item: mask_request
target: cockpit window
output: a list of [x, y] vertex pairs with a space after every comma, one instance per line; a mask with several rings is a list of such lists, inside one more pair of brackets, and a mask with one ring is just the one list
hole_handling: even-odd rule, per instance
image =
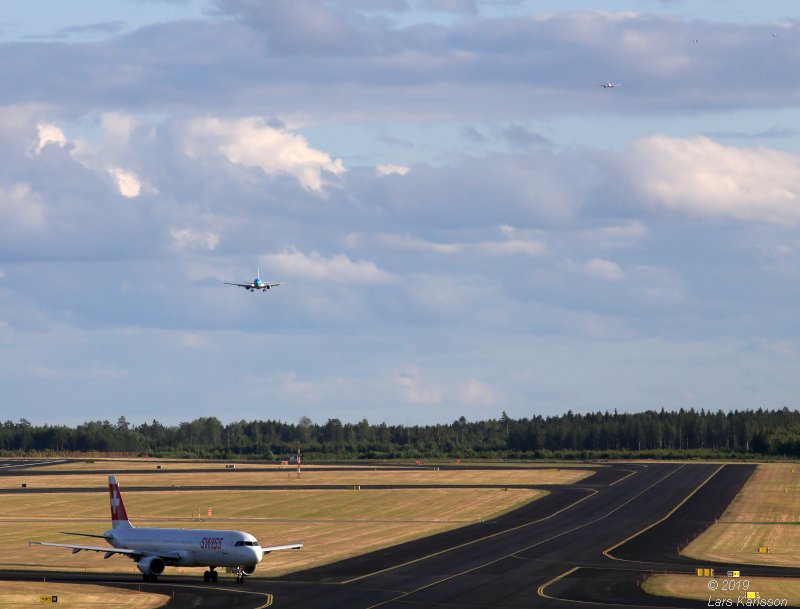
[[244, 545], [246, 543], [243, 541], [236, 541], [234, 545], [237, 547], [240, 547]]

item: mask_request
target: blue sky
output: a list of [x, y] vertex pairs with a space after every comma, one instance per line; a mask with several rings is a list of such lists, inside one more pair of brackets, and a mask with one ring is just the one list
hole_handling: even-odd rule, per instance
[[[175, 422], [211, 415], [226, 421], [261, 418], [417, 423], [575, 412], [691, 407], [711, 409], [797, 407], [800, 348], [796, 307], [800, 294], [800, 95], [798, 10], [794, 2], [620, 1], [595, 12], [594, 3], [498, 0], [407, 0], [258, 2], [254, 0], [86, 1], [16, 3], [0, 22], [0, 154], [0, 418], [71, 424], [96, 419]], [[256, 295], [220, 283], [251, 280], [257, 270], [281, 287]]]

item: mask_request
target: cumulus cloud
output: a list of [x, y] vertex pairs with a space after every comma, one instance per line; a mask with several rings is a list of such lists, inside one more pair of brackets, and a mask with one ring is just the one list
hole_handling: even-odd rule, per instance
[[432, 405], [441, 403], [443, 397], [441, 389], [437, 387], [425, 384], [422, 380], [419, 368], [415, 365], [411, 365], [397, 376], [395, 382], [399, 385], [402, 390], [403, 399], [408, 403], [418, 405]]
[[406, 175], [410, 170], [410, 168], [405, 166], [390, 164], [385, 165], [380, 165], [376, 167], [376, 174], [383, 176], [395, 174], [400, 175]]
[[608, 260], [598, 258], [594, 258], [584, 263], [583, 270], [587, 276], [597, 279], [607, 281], [617, 281], [624, 278], [624, 273], [621, 267], [617, 264]]
[[63, 131], [55, 125], [47, 123], [40, 123], [37, 125], [38, 141], [35, 148], [36, 153], [40, 153], [45, 146], [49, 144], [55, 144], [63, 147], [67, 143], [67, 139]]
[[370, 284], [387, 282], [391, 280], [391, 275], [377, 266], [374, 262], [365, 260], [354, 261], [344, 254], [340, 254], [326, 258], [316, 251], [306, 254], [294, 248], [288, 248], [280, 253], [261, 256], [262, 267], [268, 267], [273, 275], [277, 273], [285, 274], [289, 279], [297, 279], [301, 278], [321, 281], [351, 284]]
[[284, 174], [292, 175], [307, 189], [319, 192], [332, 176], [340, 176], [346, 172], [341, 159], [332, 159], [329, 154], [312, 148], [304, 137], [270, 126], [265, 119], [256, 117], [239, 119], [199, 118], [189, 120], [182, 127], [181, 142], [184, 152], [191, 157], [198, 157], [216, 153], [225, 156], [230, 162], [249, 167], [260, 167], [267, 175]]
[[584, 235], [593, 242], [602, 247], [610, 249], [631, 247], [650, 237], [650, 232], [644, 224], [638, 220], [630, 220], [624, 224], [601, 227], [584, 231]]
[[121, 195], [127, 198], [135, 198], [140, 195], [142, 188], [141, 182], [135, 173], [118, 167], [112, 167], [107, 170], [112, 177]]
[[743, 148], [722, 145], [702, 136], [691, 138], [677, 138], [659, 135], [638, 139], [631, 146], [623, 161], [626, 180], [651, 207], [696, 218], [757, 222], [796, 225], [800, 220], [800, 156], [763, 147]]
[[462, 390], [461, 395], [462, 400], [468, 404], [490, 405], [495, 403], [495, 397], [494, 392], [490, 386], [473, 378], [469, 378]]
[[530, 239], [514, 238], [503, 241], [483, 241], [471, 243], [460, 242], [450, 243], [441, 243], [414, 237], [392, 234], [380, 234], [375, 238], [378, 242], [393, 249], [440, 254], [459, 254], [469, 252], [474, 252], [489, 256], [523, 255], [532, 256], [540, 256], [547, 253], [547, 247], [545, 243], [539, 240]]
[[211, 251], [215, 250], [220, 241], [220, 236], [213, 232], [187, 228], [175, 229], [177, 228], [170, 228], [169, 232], [175, 248], [180, 251], [195, 249]]

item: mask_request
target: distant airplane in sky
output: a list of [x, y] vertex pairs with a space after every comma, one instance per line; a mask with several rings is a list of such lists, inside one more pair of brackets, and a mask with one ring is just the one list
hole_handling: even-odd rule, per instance
[[29, 541], [30, 544], [70, 548], [73, 554], [84, 551], [104, 552], [106, 559], [115, 554], [121, 554], [134, 560], [145, 581], [155, 582], [166, 566], [208, 566], [210, 570], [204, 571], [204, 582], [215, 582], [218, 578], [217, 567], [223, 567], [236, 575], [236, 583], [244, 583], [244, 577], [254, 573], [258, 564], [267, 553], [274, 551], [302, 548], [303, 544], [299, 543], [277, 546], [261, 547], [255, 537], [245, 532], [232, 530], [164, 528], [136, 528], [129, 522], [116, 478], [112, 475], [108, 477], [109, 482], [112, 528], [101, 535], [78, 533], [64, 533], [89, 537], [104, 538], [111, 546], [89, 546], [47, 542]]
[[222, 282], [227, 285], [232, 285], [245, 288], [247, 290], [251, 291], [259, 290], [264, 291], [280, 285], [280, 283], [273, 283], [263, 282], [260, 278], [260, 269], [257, 269], [257, 276], [251, 283], [238, 283]]
[[621, 83], [616, 83], [608, 82], [608, 81], [600, 85], [604, 88], [605, 88], [609, 89], [617, 87], [621, 85]]
[[700, 42], [700, 40], [698, 39], [694, 39], [691, 41], [695, 44], [699, 44]]

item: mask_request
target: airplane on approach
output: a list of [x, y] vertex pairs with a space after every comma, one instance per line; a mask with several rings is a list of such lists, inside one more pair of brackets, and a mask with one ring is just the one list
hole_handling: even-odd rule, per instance
[[280, 285], [280, 283], [270, 283], [262, 281], [260, 277], [260, 268], [257, 271], [257, 276], [251, 283], [237, 283], [223, 282], [224, 284], [238, 286], [250, 291], [260, 290], [262, 291], [267, 290]]
[[608, 81], [600, 85], [604, 88], [610, 89], [613, 88], [617, 87], [621, 85], [621, 83], [613, 83]]
[[254, 536], [242, 531], [169, 528], [136, 528], [129, 522], [116, 477], [111, 475], [109, 481], [112, 528], [101, 535], [81, 533], [64, 533], [105, 539], [111, 546], [95, 546], [33, 541], [28, 540], [30, 544], [70, 548], [73, 554], [83, 551], [105, 552], [105, 559], [115, 554], [121, 554], [134, 560], [145, 581], [156, 582], [167, 566], [208, 566], [210, 570], [204, 571], [204, 582], [217, 582], [218, 576], [217, 567], [222, 567], [236, 575], [236, 583], [244, 584], [244, 576], [252, 575], [265, 555], [274, 551], [302, 548], [303, 543], [261, 547]]

